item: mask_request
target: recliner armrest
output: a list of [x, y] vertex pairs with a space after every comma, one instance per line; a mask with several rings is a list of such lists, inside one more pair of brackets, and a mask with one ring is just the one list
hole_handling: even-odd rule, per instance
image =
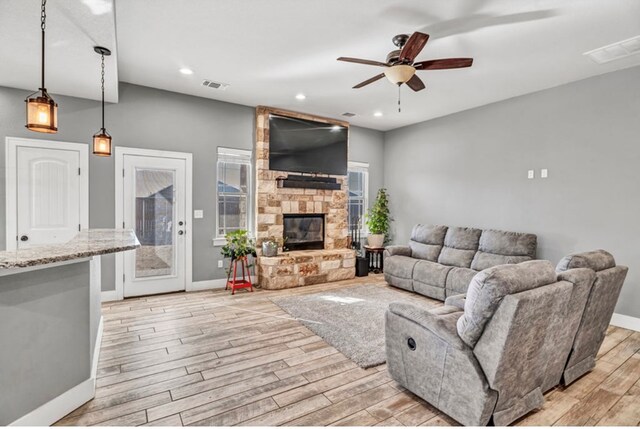
[[384, 255], [384, 257], [400, 255], [398, 256], [406, 256], [411, 257], [412, 253], [411, 249], [409, 246], [403, 245], [393, 245], [385, 248]]
[[454, 295], [447, 297], [445, 301], [445, 305], [449, 306], [453, 306], [458, 308], [462, 310], [464, 310], [464, 308], [466, 300], [466, 294], [457, 294], [459, 295]]
[[[453, 347], [460, 349], [468, 349], [468, 347], [458, 335], [456, 327], [455, 320], [450, 317], [446, 317], [447, 315], [433, 313], [428, 310], [410, 304], [402, 303], [391, 303], [388, 310], [394, 314], [409, 320], [417, 324], [426, 329]], [[459, 311], [454, 313], [461, 314]]]

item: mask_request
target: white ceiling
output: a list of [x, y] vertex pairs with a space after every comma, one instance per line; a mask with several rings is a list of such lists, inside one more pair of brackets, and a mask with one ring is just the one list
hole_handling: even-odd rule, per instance
[[[252, 106], [267, 105], [334, 117], [348, 111], [358, 114], [349, 122], [383, 131], [600, 74], [640, 64], [640, 54], [601, 65], [582, 55], [586, 51], [640, 34], [640, 2], [636, 0], [428, 0], [124, 0], [117, 3], [117, 67], [121, 81]], [[115, 48], [115, 24], [112, 12], [94, 16], [85, 3], [109, 3], [113, 0], [58, 0], [50, 2], [49, 71], [47, 85], [52, 92], [97, 99], [96, 60], [90, 47], [99, 42]], [[474, 57], [474, 66], [468, 69], [419, 72], [428, 87], [419, 94], [402, 87], [402, 113], [397, 112], [397, 88], [384, 79], [356, 91], [350, 87], [382, 71], [375, 67], [335, 61], [338, 56], [350, 56], [381, 61], [393, 47], [391, 39], [394, 35], [418, 30], [431, 34], [431, 39], [417, 60], [452, 57]], [[0, 5], [0, 85], [37, 89], [38, 81], [39, 48], [38, 37], [39, 2], [35, 0], [1, 0]], [[203, 78], [231, 84], [225, 92], [200, 86]], [[195, 70], [189, 77], [178, 73], [183, 66]], [[300, 91], [308, 97], [302, 102], [294, 98]], [[373, 117], [375, 110], [383, 113], [383, 117]], [[110, 93], [108, 99], [115, 101], [116, 94]]]
[[[115, 23], [115, 13], [112, 0], [55, 0], [47, 2], [46, 39], [46, 86], [50, 94], [60, 94], [92, 99], [100, 99], [100, 56], [92, 50], [95, 45], [106, 47], [112, 51], [112, 56], [105, 59], [105, 96], [108, 101], [116, 102], [118, 98], [117, 85], [118, 80]], [[41, 37], [40, 22], [41, 0], [0, 0], [0, 85], [35, 91], [40, 87], [41, 71]]]

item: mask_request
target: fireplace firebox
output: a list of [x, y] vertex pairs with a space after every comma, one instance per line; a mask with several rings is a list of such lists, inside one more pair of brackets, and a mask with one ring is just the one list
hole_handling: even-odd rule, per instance
[[284, 229], [285, 247], [289, 250], [313, 250], [324, 249], [324, 222], [325, 224], [324, 214], [284, 214], [283, 218], [284, 224]]

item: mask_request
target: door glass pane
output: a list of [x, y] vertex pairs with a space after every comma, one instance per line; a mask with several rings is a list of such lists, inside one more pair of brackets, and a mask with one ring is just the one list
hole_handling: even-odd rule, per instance
[[174, 190], [175, 180], [174, 171], [145, 169], [136, 169], [136, 187], [135, 232], [141, 244], [140, 248], [136, 250], [136, 278], [173, 275], [175, 270], [174, 253], [174, 215], [175, 211], [174, 200]]

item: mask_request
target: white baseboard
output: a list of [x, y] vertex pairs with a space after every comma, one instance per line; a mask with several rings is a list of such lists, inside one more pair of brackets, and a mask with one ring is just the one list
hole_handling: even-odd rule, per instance
[[103, 330], [103, 318], [101, 315], [95, 342], [90, 378], [86, 380], [13, 422], [8, 426], [49, 426], [95, 397], [96, 380]]
[[611, 319], [610, 324], [615, 326], [640, 332], [640, 318], [614, 313]]
[[222, 279], [217, 279], [201, 281], [194, 281], [191, 286], [189, 290], [192, 291], [198, 291], [211, 289], [215, 289], [224, 288], [226, 283], [226, 279], [224, 278]]
[[92, 364], [91, 377], [94, 381], [94, 391], [95, 389], [95, 383], [97, 379], [97, 374], [101, 345], [103, 333], [103, 329], [104, 327], [103, 322], [104, 318], [101, 314], [94, 347]]
[[118, 301], [118, 297], [117, 292], [116, 290], [113, 290], [109, 291], [102, 291], [101, 294], [101, 302]]

